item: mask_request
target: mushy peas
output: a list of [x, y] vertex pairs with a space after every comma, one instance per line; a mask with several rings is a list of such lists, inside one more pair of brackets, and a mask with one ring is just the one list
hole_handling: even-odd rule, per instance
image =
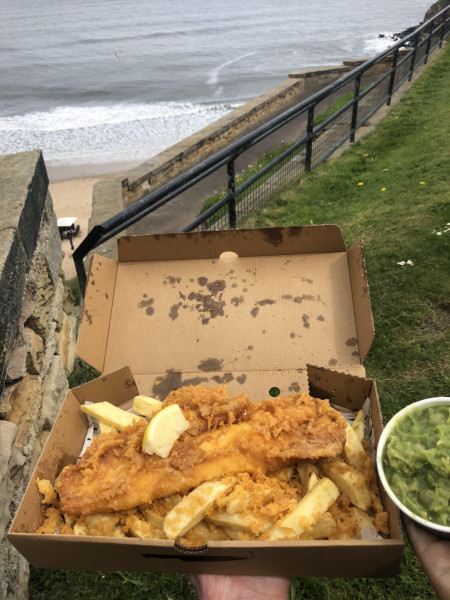
[[415, 514], [438, 525], [450, 526], [450, 404], [416, 409], [405, 416], [394, 428], [385, 447], [383, 464], [387, 479], [393, 491], [401, 502]]

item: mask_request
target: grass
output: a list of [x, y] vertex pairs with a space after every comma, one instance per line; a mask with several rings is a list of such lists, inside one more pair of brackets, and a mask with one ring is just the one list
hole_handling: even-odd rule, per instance
[[187, 600], [196, 599], [197, 595], [193, 591], [185, 575], [177, 573], [168, 574], [162, 573], [128, 573], [124, 572], [108, 573], [73, 571], [49, 571], [37, 569], [31, 569], [30, 600], [90, 600], [94, 599], [99, 600], [155, 600], [159, 599], [170, 600], [182, 599]]
[[67, 281], [67, 286], [69, 289], [73, 297], [74, 301], [74, 303], [76, 306], [80, 305], [81, 301], [81, 291], [78, 279], [79, 278], [75, 277]]
[[[335, 100], [333, 104], [323, 111], [317, 115], [314, 119], [314, 126], [317, 126], [325, 121], [349, 103], [354, 97], [354, 92], [349, 92], [342, 95]], [[360, 93], [362, 93], [366, 88], [360, 88]]]
[[[449, 174], [450, 120], [447, 101], [450, 96], [450, 47], [446, 48], [415, 83], [410, 91], [366, 139], [356, 144], [340, 158], [322, 165], [298, 184], [283, 192], [278, 202], [255, 214], [245, 225], [256, 227], [328, 223], [340, 225], [347, 244], [351, 244], [357, 237], [363, 237], [376, 334], [375, 341], [365, 362], [368, 376], [376, 378], [384, 420], [388, 419], [403, 406], [424, 397], [450, 395], [449, 277], [450, 269], [450, 213]], [[172, 600], [196, 598], [184, 574], [97, 573], [31, 569], [30, 598], [34, 600], [87, 599], [109, 600], [114, 598]], [[417, 599], [424, 600], [436, 597], [413, 551], [407, 544], [398, 576], [388, 579], [351, 579], [295, 578], [291, 587], [291, 600]], [[85, 370], [85, 365], [78, 363], [76, 377], [79, 384], [84, 377], [92, 378], [93, 373]], [[397, 264], [409, 260], [414, 264]]]
[[[237, 188], [244, 183], [263, 168], [268, 165], [286, 151], [290, 146], [290, 144], [282, 144], [269, 150], [265, 153], [257, 160], [255, 165], [248, 165], [241, 173], [236, 176], [236, 186]], [[339, 97], [326, 109], [315, 117], [314, 122], [314, 126], [319, 125], [347, 104], [354, 96], [354, 92], [350, 92]], [[227, 190], [223, 189], [216, 192], [205, 200], [199, 214], [201, 214], [216, 204], [227, 195]], [[274, 168], [269, 173], [258, 180], [254, 185], [256, 187], [263, 185], [266, 180], [274, 175]], [[237, 202], [241, 202], [249, 192], [247, 191], [238, 195]], [[217, 218], [220, 218], [221, 210], [217, 214]]]
[[[282, 145], [267, 151], [256, 163], [255, 165], [250, 165], [239, 174], [236, 175], [236, 189], [253, 176], [256, 173], [269, 164], [284, 152], [290, 146], [287, 144], [282, 144]], [[220, 191], [217, 191], [210, 197], [204, 201], [200, 214], [201, 214], [217, 203], [227, 195], [228, 191], [224, 189]], [[269, 175], [262, 177], [256, 185], [260, 185], [272, 174], [272, 170]], [[240, 193], [237, 200], [239, 202], [243, 200], [248, 192]], [[219, 212], [217, 218], [220, 218], [220, 212]]]

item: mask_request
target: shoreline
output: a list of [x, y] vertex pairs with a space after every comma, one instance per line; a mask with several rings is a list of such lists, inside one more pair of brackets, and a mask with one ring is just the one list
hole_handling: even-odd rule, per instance
[[120, 177], [123, 173], [145, 162], [140, 160], [138, 161], [108, 162], [77, 165], [60, 165], [54, 166], [46, 163], [46, 167], [50, 183], [59, 182], [77, 179], [96, 178], [100, 179], [103, 178]]

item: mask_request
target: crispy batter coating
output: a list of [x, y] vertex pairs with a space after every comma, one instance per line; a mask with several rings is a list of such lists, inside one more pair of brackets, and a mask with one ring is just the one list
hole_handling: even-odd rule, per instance
[[126, 428], [120, 434], [115, 432], [100, 436], [85, 453], [78, 464], [65, 469], [59, 477], [58, 488], [62, 512], [68, 515], [86, 515], [132, 509], [179, 492], [186, 493], [203, 482], [235, 473], [255, 473], [260, 470], [264, 473], [273, 473], [300, 460], [334, 456], [341, 454], [345, 439], [346, 421], [339, 413], [330, 407], [328, 401], [312, 398], [306, 393], [250, 404], [244, 394], [229, 399], [223, 386], [208, 388], [199, 386], [178, 390], [169, 396], [167, 403], [179, 403], [191, 426], [175, 443], [168, 458], [142, 453], [141, 445], [147, 421], [141, 420]]
[[51, 506], [46, 510], [45, 515], [46, 517], [43, 524], [36, 531], [37, 534], [53, 534], [57, 532], [63, 523], [63, 521], [60, 509]]
[[251, 404], [247, 394], [242, 393], [232, 398], [229, 396], [225, 385], [219, 385], [212, 388], [204, 386], [189, 386], [180, 388], [169, 393], [163, 404], [163, 408], [171, 404], [177, 403], [182, 408], [184, 416], [190, 423], [189, 433], [194, 436], [201, 433], [215, 429], [223, 425], [230, 425], [241, 418]]
[[44, 497], [42, 500], [42, 504], [48, 504], [57, 507], [58, 503], [57, 493], [54, 487], [50, 481], [46, 479], [37, 478], [36, 481], [39, 491]]

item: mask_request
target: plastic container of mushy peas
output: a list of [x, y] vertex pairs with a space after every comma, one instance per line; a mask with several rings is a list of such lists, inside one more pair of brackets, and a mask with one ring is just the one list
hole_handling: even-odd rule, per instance
[[[450, 539], [450, 527], [433, 522], [416, 514], [409, 508], [404, 505], [393, 490], [389, 482], [384, 463], [385, 461], [386, 448], [391, 437], [400, 423], [409, 415], [419, 409], [450, 405], [450, 397], [437, 397], [426, 399], [410, 404], [397, 413], [388, 423], [384, 429], [380, 437], [377, 448], [376, 460], [378, 473], [382, 484], [387, 494], [398, 508], [402, 512], [423, 528], [443, 539]], [[410, 456], [407, 460], [411, 460]]]

